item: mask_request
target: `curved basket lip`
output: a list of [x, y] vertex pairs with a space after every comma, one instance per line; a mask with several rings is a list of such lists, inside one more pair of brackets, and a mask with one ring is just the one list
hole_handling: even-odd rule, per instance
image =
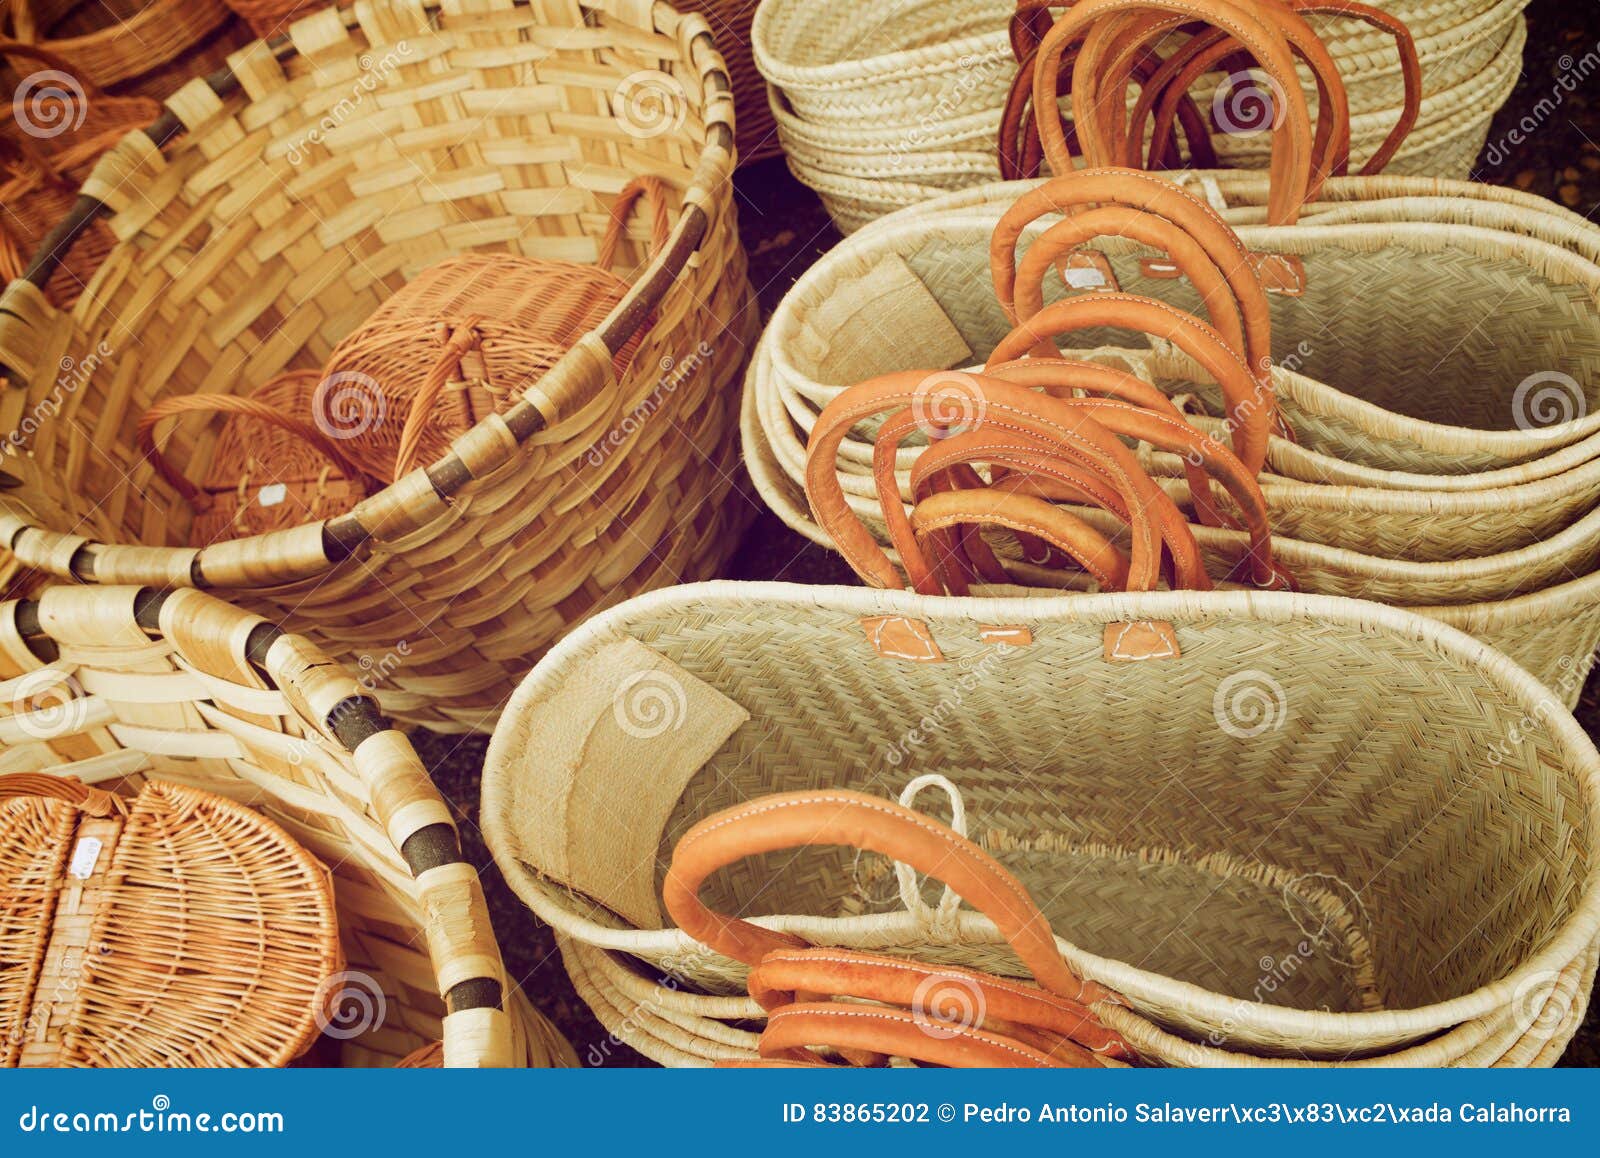
[[[630, 929], [599, 923], [566, 907], [559, 890], [534, 881], [534, 872], [514, 855], [515, 841], [502, 820], [508, 805], [516, 751], [505, 721], [516, 719], [563, 681], [593, 647], [628, 633], [632, 625], [687, 614], [740, 614], [762, 606], [790, 605], [845, 617], [902, 616], [949, 624], [1098, 624], [1155, 619], [1181, 625], [1213, 619], [1252, 619], [1270, 624], [1341, 624], [1369, 634], [1392, 635], [1427, 646], [1452, 661], [1484, 673], [1534, 720], [1540, 720], [1573, 777], [1584, 785], [1590, 838], [1600, 844], [1600, 751], [1544, 685], [1497, 651], [1452, 627], [1407, 611], [1361, 600], [1280, 592], [1162, 592], [1006, 598], [927, 597], [903, 590], [719, 580], [642, 594], [590, 619], [550, 650], [511, 696], [483, 762], [482, 825], [495, 859], [519, 896], [556, 929], [593, 945], [641, 955], [683, 953], [697, 946], [681, 929]], [[1360, 1049], [1376, 1040], [1399, 1041], [1492, 1014], [1532, 981], [1563, 968], [1600, 935], [1600, 852], [1598, 847], [1577, 906], [1538, 950], [1500, 979], [1455, 997], [1410, 1009], [1333, 1014], [1245, 1001], [1088, 952], [1057, 937], [1068, 960], [1136, 1001], [1188, 1009], [1198, 1017], [1237, 1024], [1240, 1041], [1255, 1032]], [[766, 916], [756, 922], [780, 928], [843, 932], [886, 929], [882, 915], [844, 917]], [[965, 912], [962, 931], [992, 940], [999, 934], [985, 916]]]
[[[252, 542], [270, 557], [278, 544], [286, 557], [297, 557], [297, 539], [308, 527], [321, 526], [322, 561], [292, 576], [275, 576], [267, 586], [302, 581], [324, 574], [359, 552], [376, 532], [361, 522], [362, 511], [378, 509], [391, 531], [395, 512], [405, 505], [389, 498], [421, 472], [436, 497], [447, 501], [476, 476], [453, 450], [389, 485], [340, 517], [222, 542], [223, 546]], [[697, 202], [687, 201], [666, 242], [595, 331], [613, 354], [627, 344], [698, 252], [711, 224], [706, 210]], [[96, 558], [116, 555], [118, 583], [171, 584], [175, 570], [186, 568], [189, 587], [211, 587], [203, 572], [208, 548], [162, 547], [81, 541], [79, 537], [30, 524], [16, 534], [32, 534], [54, 543], [76, 545], [65, 568], [49, 568], [56, 577], [93, 582]], [[699, 52], [698, 69], [707, 103], [727, 103], [727, 123], [709, 124], [689, 189], [714, 189], [733, 172], [735, 127], [730, 74], [703, 17], [679, 14], [695, 28], [688, 40]], [[40, 244], [21, 279], [41, 289], [80, 233], [109, 207], [81, 191], [72, 211]], [[544, 427], [544, 419], [526, 399], [506, 414], [484, 419], [461, 437], [468, 438], [494, 420], [497, 433], [509, 427], [518, 448]], [[127, 135], [143, 134], [162, 149], [187, 134], [181, 121], [170, 109], [150, 125]], [[230, 66], [225, 65], [203, 79], [219, 97], [228, 98], [243, 87]], [[280, 62], [300, 55], [287, 31], [265, 42]], [[348, 29], [358, 26], [355, 3], [334, 7]], [[439, 13], [443, 0], [423, 0], [424, 9]], [[504, 459], [479, 467], [479, 473], [500, 466]], [[530, 6], [530, 0], [514, 0], [518, 6]], [[0, 382], [8, 369], [0, 364]]]
[[[857, 230], [807, 268], [788, 289], [768, 321], [769, 359], [785, 373], [806, 377], [782, 356], [801, 321], [799, 313], [823, 296], [840, 269], [851, 269], [873, 251], [894, 252], [896, 243], [909, 239], [921, 240], [944, 229], [991, 230], [1003, 209], [1041, 181], [994, 183], [908, 207]], [[1480, 252], [1520, 259], [1536, 256], [1571, 267], [1575, 281], [1580, 266], [1590, 280], [1586, 288], [1600, 310], [1600, 266], [1583, 255], [1538, 237], [1469, 225], [1395, 221], [1319, 225], [1312, 221], [1287, 227], [1240, 225], [1235, 230], [1251, 248], [1293, 253], [1314, 252], [1317, 244], [1359, 239], [1364, 245], [1387, 241], [1404, 245], [1408, 237], [1449, 241], [1453, 249], [1475, 244]], [[1449, 425], [1402, 415], [1332, 387], [1317, 384], [1315, 412], [1346, 418], [1368, 427], [1389, 428], [1388, 437], [1410, 440], [1438, 453], [1495, 453], [1513, 459], [1537, 456], [1517, 453], [1541, 445], [1553, 451], [1600, 431], [1600, 411], [1540, 429], [1537, 438], [1520, 429], [1492, 431]], [[1304, 384], [1316, 381], [1297, 374]], [[1594, 237], [1594, 225], [1585, 230]]]
[[[970, 56], [1011, 55], [1009, 37], [1003, 25], [993, 30], [971, 33], [948, 41], [873, 55], [849, 57], [821, 65], [795, 64], [770, 49], [771, 24], [778, 19], [785, 0], [767, 0], [756, 9], [750, 36], [753, 56], [759, 71], [770, 84], [802, 88], [817, 87], [833, 90], [870, 89], [890, 81], [921, 75], [936, 74]], [[812, 7], [815, 0], [792, 0], [804, 7]]]
[[[1541, 683], [1507, 657], [1459, 630], [1408, 611], [1360, 600], [1276, 592], [1162, 592], [1003, 598], [957, 598], [881, 589], [771, 582], [714, 581], [658, 590], [630, 599], [583, 623], [545, 655], [512, 695], [485, 755], [480, 816], [488, 843], [509, 884], [537, 915], [561, 932], [599, 947], [643, 955], [705, 951], [679, 929], [640, 930], [608, 925], [577, 914], [565, 904], [559, 887], [547, 886], [512, 851], [516, 843], [505, 822], [518, 749], [507, 726], [564, 680], [593, 647], [629, 633], [631, 626], [688, 612], [700, 616], [720, 610], [731, 615], [784, 604], [853, 618], [888, 615], [980, 626], [987, 623], [1105, 623], [1144, 620], [1188, 621], [1241, 617], [1274, 624], [1334, 623], [1423, 644], [1461, 665], [1481, 670], [1546, 729], [1574, 778], [1584, 784], [1590, 837], [1597, 846], [1576, 907], [1541, 947], [1502, 978], [1445, 1001], [1409, 1009], [1336, 1014], [1249, 1002], [1095, 955], [1057, 937], [1070, 962], [1136, 1001], [1186, 1009], [1199, 1018], [1235, 1025], [1234, 1039], [1251, 1040], [1251, 1034], [1284, 1035], [1336, 1049], [1405, 1040], [1488, 1015], [1507, 1004], [1527, 984], [1561, 969], [1592, 946], [1600, 933], [1600, 753], [1581, 727]], [[759, 925], [818, 933], [885, 930], [884, 915], [843, 918], [755, 917]], [[999, 933], [986, 917], [965, 911], [962, 932], [994, 941]], [[905, 912], [908, 933], [917, 918]]]

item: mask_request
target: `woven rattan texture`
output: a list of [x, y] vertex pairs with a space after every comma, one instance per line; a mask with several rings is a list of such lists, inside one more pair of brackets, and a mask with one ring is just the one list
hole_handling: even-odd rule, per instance
[[[505, 978], [477, 875], [468, 865], [450, 862], [416, 876], [399, 851], [404, 841], [429, 825], [450, 824], [451, 815], [405, 737], [381, 730], [348, 752], [322, 723], [366, 693], [365, 686], [303, 640], [285, 635], [272, 644], [264, 671], [246, 657], [246, 642], [263, 621], [196, 592], [175, 592], [162, 608], [162, 633], [150, 634], [135, 621], [135, 588], [54, 588], [41, 599], [39, 617], [59, 653], [47, 664], [22, 640], [15, 603], [0, 604], [0, 682], [13, 713], [0, 722], [0, 759], [7, 771], [68, 775], [128, 795], [155, 779], [219, 794], [260, 811], [330, 869], [347, 972], [322, 995], [329, 1003], [318, 1060], [356, 1066], [388, 1065], [442, 1037], [451, 1065], [561, 1064], [571, 1051]], [[129, 923], [113, 937], [112, 980], [132, 985], [137, 974], [115, 970], [116, 963], [156, 954], [166, 934], [156, 927]], [[484, 977], [505, 984], [504, 1009], [473, 1008], [447, 1014], [443, 994], [459, 982]], [[7, 881], [43, 881], [59, 867], [48, 863], [17, 864], [8, 853]], [[217, 860], [200, 851], [180, 871], [212, 877]], [[21, 919], [37, 901], [27, 887], [16, 893]], [[17, 982], [0, 969], [7, 990]]]
[[[395, 0], [360, 6], [356, 29], [326, 9], [291, 27], [297, 54], [280, 65], [258, 42], [232, 59], [246, 92], [220, 101], [198, 81], [169, 103], [190, 128], [163, 152], [135, 133], [103, 161], [88, 188], [114, 208], [109, 224], [120, 240], [75, 314], [54, 312], [30, 286], [12, 283], [0, 329], [0, 362], [28, 370], [28, 386], [4, 396], [5, 427], [37, 421], [31, 459], [14, 464], [28, 482], [62, 493], [68, 517], [13, 541], [23, 562], [65, 575], [79, 535], [89, 537], [97, 582], [201, 583], [230, 592], [351, 660], [407, 648], [408, 658], [380, 690], [391, 713], [447, 731], [486, 728], [514, 681], [549, 643], [600, 604], [660, 584], [716, 574], [748, 504], [731, 502], [738, 375], [755, 324], [727, 179], [733, 156], [717, 143], [732, 114], [704, 21], [632, 1], [594, 9], [556, 0], [489, 13], [435, 12]], [[614, 268], [661, 291], [627, 374], [617, 381], [592, 334], [528, 398], [546, 425], [519, 449], [503, 422], [489, 417], [455, 445], [444, 485], [415, 474], [357, 506], [353, 518], [368, 538], [355, 559], [337, 565], [317, 526], [189, 551], [191, 513], [139, 455], [134, 426], [145, 407], [173, 394], [246, 390], [282, 370], [320, 368], [338, 341], [421, 269], [456, 254], [509, 254], [577, 262], [595, 261], [614, 197], [639, 173], [660, 177], [671, 195], [672, 252], [644, 270], [650, 231], [635, 215]], [[194, 415], [166, 437], [164, 448], [196, 484], [206, 479], [219, 423]], [[92, 368], [61, 384], [63, 357], [81, 366], [93, 351]], [[624, 337], [646, 320], [637, 310], [617, 325]], [[380, 418], [371, 408], [348, 417], [357, 426]]]

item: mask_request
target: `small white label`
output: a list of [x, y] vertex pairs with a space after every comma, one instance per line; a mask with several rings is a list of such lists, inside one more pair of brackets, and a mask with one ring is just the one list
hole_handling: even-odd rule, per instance
[[1107, 285], [1107, 279], [1100, 269], [1090, 266], [1085, 267], [1069, 267], [1063, 271], [1064, 280], [1069, 288], [1081, 290], [1091, 290], [1103, 288]]
[[286, 484], [279, 483], [262, 487], [258, 493], [258, 504], [263, 507], [271, 507], [280, 504], [287, 498], [288, 490]]
[[92, 837], [85, 837], [80, 840], [76, 846], [69, 865], [69, 873], [73, 878], [81, 880], [89, 878], [93, 874], [103, 847], [102, 839]]

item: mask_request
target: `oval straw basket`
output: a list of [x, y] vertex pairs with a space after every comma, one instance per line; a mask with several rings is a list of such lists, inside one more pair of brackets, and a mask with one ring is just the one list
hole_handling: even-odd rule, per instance
[[[63, 579], [214, 588], [313, 638], [335, 655], [368, 663], [406, 647], [379, 693], [394, 716], [449, 732], [484, 728], [539, 651], [598, 605], [656, 585], [718, 573], [747, 504], [731, 501], [737, 376], [755, 323], [731, 199], [732, 129], [727, 77], [704, 20], [655, 3], [575, 7], [556, 24], [541, 5], [475, 13], [380, 0], [353, 10], [324, 9], [293, 24], [284, 44], [255, 43], [233, 56], [228, 70], [184, 87], [155, 126], [126, 136], [98, 165], [76, 207], [24, 278], [5, 288], [0, 357], [15, 383], [0, 399], [0, 428], [20, 433], [0, 468], [61, 495], [70, 517], [44, 524], [14, 504], [0, 520], [17, 558]], [[669, 228], [659, 254], [637, 213], [616, 248], [616, 265], [632, 287], [543, 377], [486, 414], [438, 456], [336, 518], [191, 548], [194, 510], [141, 450], [138, 420], [149, 406], [202, 392], [245, 393], [281, 372], [322, 369], [336, 344], [423, 270], [451, 257], [505, 255], [593, 264], [620, 194], [641, 173], [665, 188]], [[74, 236], [102, 218], [120, 239], [71, 315], [52, 309], [38, 289]], [[369, 436], [375, 424], [404, 421], [408, 409], [345, 381], [323, 381], [325, 434]], [[203, 414], [181, 418], [160, 448], [196, 488], [205, 486], [220, 425]], [[632, 342], [635, 355], [619, 381], [612, 358]]]
[[454, 1067], [570, 1064], [571, 1050], [506, 979], [476, 871], [461, 858], [452, 816], [408, 740], [381, 717], [367, 687], [306, 641], [200, 592], [122, 588], [54, 588], [33, 601], [0, 604], [0, 665], [9, 713], [0, 723], [0, 763], [6, 771], [70, 778], [130, 798], [160, 782], [160, 792], [178, 800], [218, 795], [254, 809], [332, 870], [330, 902], [336, 909], [345, 966], [318, 990], [316, 1060], [353, 1066], [389, 1065], [442, 1038], [444, 1062]]
[[[1600, 755], [1550, 693], [1504, 657], [1446, 626], [1371, 603], [1274, 593], [1169, 593], [1040, 599], [951, 599], [888, 591], [718, 583], [644, 595], [589, 622], [550, 653], [514, 696], [488, 749], [482, 806], [486, 836], [512, 888], [562, 936], [570, 968], [615, 1033], [662, 1060], [748, 1057], [755, 1005], [742, 997], [744, 971], [667, 926], [659, 903], [664, 872], [679, 837], [701, 818], [760, 794], [847, 788], [893, 797], [924, 771], [949, 778], [965, 804], [953, 819], [1041, 899], [1069, 965], [1127, 998], [1113, 1025], [1147, 1061], [1182, 1065], [1549, 1064], [1575, 1030], [1593, 973], [1600, 907]], [[816, 849], [751, 860], [713, 879], [705, 902], [810, 942], [918, 957], [1016, 976], [1020, 967], [977, 914], [897, 888], [893, 866], [880, 856]], [[1168, 626], [1178, 655], [1117, 663], [1125, 627]]]

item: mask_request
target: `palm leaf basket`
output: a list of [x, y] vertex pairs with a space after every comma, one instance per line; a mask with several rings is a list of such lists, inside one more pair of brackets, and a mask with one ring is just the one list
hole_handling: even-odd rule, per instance
[[[193, 586], [222, 591], [345, 659], [370, 662], [405, 642], [408, 656], [379, 692], [393, 716], [448, 732], [487, 728], [515, 681], [550, 642], [603, 603], [661, 584], [717, 574], [745, 503], [726, 503], [733, 482], [736, 377], [755, 323], [731, 199], [732, 105], [725, 71], [704, 19], [636, 0], [592, 6], [549, 0], [478, 10], [382, 0], [301, 18], [280, 41], [251, 43], [225, 69], [174, 94], [161, 121], [126, 137], [98, 164], [73, 212], [2, 298], [0, 356], [14, 383], [0, 398], [0, 427], [16, 433], [1, 468], [64, 504], [65, 518], [0, 498], [5, 541], [22, 565], [81, 582]], [[671, 233], [652, 261], [647, 224], [633, 221], [615, 254], [634, 284], [617, 306], [513, 405], [476, 423], [440, 457], [333, 518], [263, 535], [188, 547], [194, 512], [138, 449], [139, 415], [163, 399], [203, 392], [243, 393], [285, 370], [319, 370], [337, 343], [420, 270], [457, 254], [504, 254], [593, 263], [618, 193], [639, 174], [667, 187]], [[81, 231], [102, 218], [120, 240], [71, 314], [52, 308], [38, 288]], [[205, 480], [221, 425], [191, 414], [166, 433], [163, 450], [196, 486]], [[338, 431], [363, 431], [384, 420], [384, 406], [359, 397], [353, 412], [329, 415]], [[636, 338], [636, 355], [619, 382], [611, 357]]]
[[[1550, 693], [1504, 657], [1453, 629], [1378, 604], [1276, 593], [1165, 593], [1041, 599], [956, 599], [868, 589], [728, 583], [650, 593], [597, 617], [554, 648], [516, 693], [491, 742], [484, 775], [484, 830], [507, 881], [558, 936], [578, 988], [618, 1038], [665, 1062], [697, 1063], [750, 1056], [760, 1010], [742, 995], [743, 971], [664, 924], [659, 889], [676, 840], [699, 819], [756, 795], [841, 787], [892, 797], [946, 777], [964, 806], [948, 815], [1041, 899], [1070, 966], [1129, 999], [1112, 1024], [1151, 1062], [1185, 1065], [1549, 1065], [1576, 1028], [1594, 975], [1600, 911], [1600, 754]], [[979, 915], [904, 887], [884, 858], [818, 849], [750, 860], [708, 883], [706, 903], [818, 944], [903, 954], [1017, 976], [1021, 967]], [[1126, 627], [1157, 620], [1172, 629], [1179, 655], [1115, 663]]]
[[[572, 1051], [506, 977], [476, 872], [461, 856], [452, 817], [408, 740], [382, 718], [364, 683], [308, 642], [197, 591], [156, 592], [135, 587], [55, 588], [33, 601], [0, 604], [0, 667], [9, 711], [0, 724], [0, 771], [66, 777], [131, 798], [158, 780], [167, 794], [215, 794], [252, 807], [331, 870], [330, 904], [336, 909], [345, 966], [319, 989], [321, 1039], [309, 1057], [318, 1064], [389, 1066], [440, 1040], [445, 1064], [464, 1067], [569, 1065]], [[122, 949], [136, 959], [148, 948], [129, 938]]]

